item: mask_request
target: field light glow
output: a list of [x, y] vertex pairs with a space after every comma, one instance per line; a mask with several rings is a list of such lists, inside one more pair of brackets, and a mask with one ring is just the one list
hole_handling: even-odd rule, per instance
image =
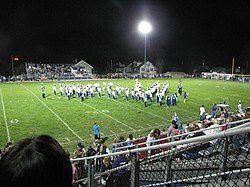
[[150, 32], [151, 32], [152, 28], [152, 27], [148, 22], [144, 21], [143, 21], [139, 24], [138, 29], [138, 30], [142, 33], [146, 34]]

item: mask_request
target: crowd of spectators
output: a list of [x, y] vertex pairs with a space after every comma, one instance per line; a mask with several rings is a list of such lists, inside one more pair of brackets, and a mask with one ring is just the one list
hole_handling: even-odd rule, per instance
[[74, 77], [74, 74], [72, 73], [73, 67], [72, 65], [68, 65], [50, 64], [38, 64], [28, 63], [27, 62], [26, 67], [27, 78], [31, 80], [37, 80], [42, 78], [45, 77], [49, 79], [56, 79], [60, 77]]

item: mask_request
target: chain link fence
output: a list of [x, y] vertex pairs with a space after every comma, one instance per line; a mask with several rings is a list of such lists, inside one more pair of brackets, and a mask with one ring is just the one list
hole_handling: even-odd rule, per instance
[[[104, 155], [97, 156], [88, 158], [88, 160], [80, 160], [83, 163], [79, 179], [74, 182], [74, 186], [103, 186], [118, 187], [157, 186], [161, 187], [170, 186], [200, 186], [209, 187], [224, 186], [237, 187], [250, 186], [250, 121], [235, 127], [233, 123], [231, 128], [222, 132], [210, 134], [206, 136], [202, 136], [148, 147], [144, 147], [139, 149], [130, 149], [126, 151]], [[144, 154], [150, 149], [150, 154], [142, 158], [139, 156], [142, 152]], [[80, 161], [76, 159], [71, 161], [76, 163]]]

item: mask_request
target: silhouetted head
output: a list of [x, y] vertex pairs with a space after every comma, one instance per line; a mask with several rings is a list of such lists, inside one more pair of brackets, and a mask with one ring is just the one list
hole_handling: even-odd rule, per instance
[[24, 139], [14, 145], [8, 152], [4, 154], [0, 161], [0, 182], [1, 186], [8, 187], [49, 187], [53, 187], [57, 186], [64, 187], [72, 187], [72, 172], [71, 163], [67, 154], [59, 144], [56, 140], [49, 136], [45, 135], [42, 135], [37, 137], [29, 138]]

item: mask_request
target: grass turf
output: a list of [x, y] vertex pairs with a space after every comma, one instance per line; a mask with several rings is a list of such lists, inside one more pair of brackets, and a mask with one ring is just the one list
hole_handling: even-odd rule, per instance
[[[108, 137], [107, 144], [110, 145], [121, 136], [127, 138], [129, 133], [133, 134], [135, 138], [146, 136], [152, 128], [167, 129], [170, 124], [174, 112], [177, 112], [179, 118], [184, 124], [192, 121], [199, 120], [199, 109], [202, 104], [205, 104], [206, 112], [210, 112], [211, 108], [214, 103], [221, 103], [225, 100], [229, 105], [231, 113], [236, 110], [238, 101], [242, 101], [243, 108], [250, 106], [250, 99], [249, 95], [250, 89], [250, 84], [246, 83], [216, 80], [192, 79], [182, 79], [183, 85], [183, 93], [188, 92], [187, 102], [183, 104], [183, 96], [178, 97], [177, 106], [167, 108], [165, 104], [161, 106], [155, 103], [155, 97], [152, 104], [145, 108], [143, 103], [131, 100], [131, 95], [129, 102], [125, 102], [125, 90], [122, 91], [122, 97], [113, 101], [107, 98], [106, 90], [102, 93], [102, 97], [98, 98], [96, 92], [92, 99], [88, 97], [83, 103], [79, 98], [75, 97], [69, 100], [64, 96], [58, 94], [54, 96], [52, 87], [54, 82], [45, 82], [46, 94], [46, 98], [41, 98], [41, 86], [39, 82], [9, 83], [0, 84], [0, 100], [1, 104], [0, 111], [0, 147], [3, 147], [8, 141], [8, 137], [12, 142], [16, 142], [23, 138], [43, 134], [47, 134], [52, 136], [58, 140], [65, 149], [71, 152], [75, 150], [77, 143], [81, 142], [86, 146], [93, 144], [93, 125], [96, 121], [100, 126], [101, 137]], [[88, 83], [94, 84], [96, 82], [103, 83], [114, 82], [113, 89], [118, 83], [123, 89], [128, 85], [130, 89], [135, 86], [135, 80], [83, 80], [75, 83], [85, 85]], [[177, 87], [179, 83], [179, 79], [168, 79], [169, 85], [169, 94], [177, 93]], [[158, 80], [151, 79], [149, 80], [140, 80], [144, 90]], [[57, 92], [59, 92], [59, 84], [64, 82], [56, 82], [57, 88]], [[161, 79], [160, 82], [162, 86], [166, 79]], [[67, 83], [67, 85], [73, 84], [73, 81]], [[6, 128], [9, 132], [9, 137], [6, 131]]]

